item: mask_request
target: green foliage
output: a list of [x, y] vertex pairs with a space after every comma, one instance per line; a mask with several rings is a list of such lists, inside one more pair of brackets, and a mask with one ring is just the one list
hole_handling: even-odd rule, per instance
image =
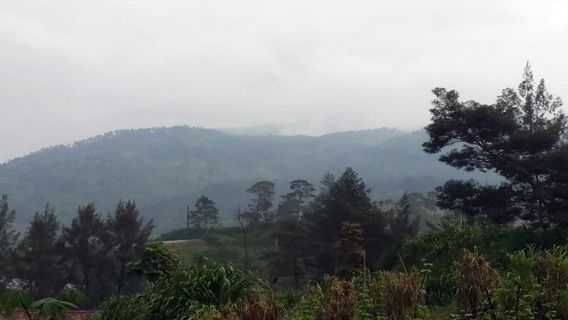
[[63, 252], [66, 265], [70, 266], [69, 269], [70, 281], [85, 292], [92, 300], [94, 305], [98, 304], [109, 290], [107, 289], [111, 284], [113, 275], [112, 270], [109, 266], [113, 266], [113, 257], [109, 252], [113, 246], [111, 234], [109, 231], [110, 227], [103, 219], [100, 213], [97, 212], [94, 204], [91, 203], [84, 206], [80, 206], [77, 211], [77, 215], [73, 219], [69, 227], [64, 227], [62, 231]]
[[[236, 303], [245, 296], [250, 289], [260, 284], [259, 280], [251, 274], [243, 272], [230, 265], [210, 262], [206, 262], [184, 270], [179, 270], [168, 276], [162, 278], [156, 282], [144, 293], [129, 297], [113, 298], [106, 302], [98, 315], [102, 320], [123, 319], [158, 320], [162, 319], [166, 320], [185, 319], [189, 311], [198, 309], [202, 306], [209, 306], [219, 309]], [[132, 305], [141, 306], [133, 309]], [[205, 309], [212, 311], [211, 307]]]
[[[229, 227], [227, 228], [219, 228], [208, 230], [196, 228], [185, 229], [185, 228], [172, 231], [161, 235], [160, 239], [166, 241], [166, 245], [172, 248], [182, 259], [188, 265], [192, 265], [198, 263], [204, 258], [208, 258], [214, 261], [222, 261], [226, 262], [245, 270], [244, 261], [244, 249], [242, 245], [242, 230], [237, 227]], [[264, 224], [257, 226], [252, 226], [247, 229], [248, 239], [249, 269], [263, 276], [267, 277], [270, 272], [267, 265], [265, 257], [274, 248], [274, 240], [272, 236], [276, 227], [274, 224]], [[175, 242], [177, 240], [192, 240], [196, 245], [183, 246], [183, 243]], [[169, 241], [175, 241], [170, 244]]]
[[175, 272], [180, 266], [180, 259], [162, 242], [158, 241], [148, 243], [140, 260], [131, 262], [127, 265], [130, 271], [133, 272], [143, 274], [148, 281], [154, 282]]
[[118, 265], [117, 290], [119, 294], [122, 293], [126, 285], [128, 272], [127, 264], [134, 261], [142, 256], [147, 242], [153, 229], [153, 225], [152, 221], [145, 223], [143, 218], [141, 217], [134, 201], [118, 202], [114, 215], [110, 218], [108, 223], [112, 233], [112, 241], [115, 247], [115, 258]]
[[144, 297], [139, 295], [132, 296], [114, 296], [105, 301], [98, 312], [90, 320], [143, 320], [147, 319], [148, 310], [148, 306], [145, 302]]
[[194, 205], [194, 210], [191, 211], [188, 217], [188, 226], [191, 225], [198, 228], [204, 227], [206, 229], [210, 226], [216, 224], [218, 220], [218, 210], [215, 205], [213, 201], [207, 197], [201, 196]]
[[18, 289], [5, 289], [0, 296], [0, 312], [10, 317], [16, 309], [21, 309], [28, 310], [32, 308], [33, 302], [33, 297], [25, 291]]
[[80, 290], [76, 288], [67, 288], [62, 291], [57, 295], [56, 299], [62, 301], [68, 302], [76, 306], [81, 307], [88, 305], [90, 301], [89, 297], [84, 293]]
[[[9, 276], [13, 275], [15, 264], [15, 247], [19, 234], [13, 229], [12, 224], [14, 221], [16, 213], [8, 206], [8, 199], [6, 195], [2, 195], [0, 198], [0, 275]], [[0, 291], [3, 287], [3, 280], [0, 278]]]
[[32, 305], [33, 309], [37, 310], [39, 314], [43, 319], [48, 320], [65, 320], [65, 311], [78, 308], [72, 303], [52, 298], [46, 298], [35, 301]]
[[566, 117], [561, 109], [562, 101], [548, 93], [543, 80], [536, 86], [530, 65], [527, 64], [518, 90], [505, 89], [494, 104], [486, 105], [474, 101], [460, 102], [458, 92], [441, 88], [434, 89], [435, 99], [431, 111], [432, 121], [426, 128], [430, 139], [423, 144], [426, 153], [442, 153], [440, 161], [450, 166], [467, 171], [495, 172], [504, 179], [499, 185], [483, 185], [473, 180], [464, 181], [451, 180], [438, 189], [438, 206], [472, 216], [484, 216], [498, 223], [515, 221], [521, 219], [539, 227], [568, 226], [568, 219], [566, 219], [568, 178], [565, 173], [568, 160], [568, 144], [565, 138], [567, 127]]
[[62, 265], [62, 252], [58, 238], [59, 234], [59, 222], [53, 209], [47, 204], [42, 213], [36, 213], [34, 219], [29, 226], [27, 231], [23, 239], [18, 246], [18, 270], [17, 277], [26, 281], [26, 284], [34, 297], [46, 297], [54, 294], [58, 292], [62, 286], [63, 282]]
[[117, 197], [135, 200], [146, 217], [154, 219], [157, 232], [166, 232], [185, 223], [185, 209], [190, 199], [196, 199], [205, 194], [217, 199], [220, 221], [225, 225], [233, 225], [231, 210], [243, 202], [243, 189], [251, 185], [256, 177], [270, 179], [283, 189], [285, 183], [298, 177], [317, 182], [326, 171], [352, 166], [364, 172], [368, 183], [373, 186], [373, 195], [384, 197], [401, 194], [406, 190], [425, 192], [457, 175], [455, 171], [437, 162], [434, 157], [417, 151], [426, 137], [423, 131], [408, 133], [388, 128], [326, 135], [319, 137], [295, 136], [234, 136], [214, 130], [185, 127], [173, 127], [116, 131], [80, 142], [70, 146], [59, 146], [43, 150], [0, 165], [0, 190], [10, 196], [10, 205], [18, 212], [17, 223], [28, 223], [33, 217], [33, 213], [48, 201], [58, 210], [59, 217], [64, 224], [70, 223], [78, 205], [88, 199], [96, 203], [101, 212], [113, 212]]

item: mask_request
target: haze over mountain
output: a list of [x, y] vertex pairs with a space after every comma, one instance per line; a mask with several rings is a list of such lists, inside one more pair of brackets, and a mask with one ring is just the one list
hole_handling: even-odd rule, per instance
[[133, 199], [137, 202], [143, 215], [156, 220], [158, 232], [184, 225], [186, 205], [192, 205], [200, 195], [207, 195], [218, 203], [222, 223], [232, 224], [232, 209], [245, 205], [249, 197], [245, 190], [255, 181], [265, 179], [275, 182], [280, 194], [285, 192], [289, 181], [298, 178], [305, 178], [316, 185], [327, 171], [338, 175], [349, 165], [361, 173], [376, 198], [397, 197], [405, 191], [427, 192], [450, 178], [465, 175], [439, 163], [435, 157], [422, 152], [421, 143], [426, 139], [423, 131], [408, 132], [385, 128], [363, 131], [341, 132], [319, 136], [234, 135], [218, 130], [178, 126], [176, 127], [124, 130], [111, 132], [66, 146], [50, 147], [0, 165], [0, 193], [8, 194], [11, 204], [17, 211], [17, 221], [24, 224], [47, 203], [54, 207], [63, 222], [68, 223], [79, 205], [93, 201], [102, 212], [110, 212], [119, 199]]

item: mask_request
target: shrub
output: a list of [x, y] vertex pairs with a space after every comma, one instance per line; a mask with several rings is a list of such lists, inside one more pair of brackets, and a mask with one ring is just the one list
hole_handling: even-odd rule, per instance
[[381, 302], [382, 306], [382, 310], [386, 318], [390, 320], [408, 319], [409, 318], [414, 319], [419, 316], [420, 308], [424, 301], [425, 292], [418, 272], [382, 272], [380, 275], [381, 293], [382, 297]]
[[464, 250], [463, 258], [455, 263], [454, 274], [457, 287], [457, 298], [462, 318], [469, 319], [477, 319], [479, 314], [484, 313], [487, 309], [495, 315], [495, 308], [492, 296], [492, 290], [498, 287], [499, 279], [497, 272], [492, 268], [484, 257], [479, 255], [474, 254], [467, 250]]
[[[220, 310], [229, 305], [235, 304], [243, 298], [249, 290], [260, 283], [258, 279], [251, 274], [239, 270], [228, 264], [206, 262], [184, 270], [180, 270], [155, 282], [147, 291], [139, 295], [130, 297], [113, 298], [106, 303], [100, 313], [102, 320], [112, 320], [117, 319], [132, 320], [168, 320], [185, 319], [189, 311], [201, 309], [211, 311], [211, 308], [202, 306], [210, 306], [216, 310]], [[138, 306], [142, 306], [139, 314], [134, 314]]]

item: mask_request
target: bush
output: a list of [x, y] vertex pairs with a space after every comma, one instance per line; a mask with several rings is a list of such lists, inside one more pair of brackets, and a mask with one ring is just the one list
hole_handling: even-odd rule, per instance
[[99, 314], [100, 320], [112, 320], [117, 319], [132, 320], [158, 320], [162, 319], [166, 320], [185, 319], [189, 311], [198, 309], [202, 306], [210, 306], [216, 310], [221, 310], [225, 307], [236, 303], [244, 297], [249, 290], [260, 284], [259, 280], [251, 274], [239, 270], [228, 264], [206, 262], [184, 270], [180, 270], [155, 282], [148, 290], [140, 295], [110, 299], [103, 307]]

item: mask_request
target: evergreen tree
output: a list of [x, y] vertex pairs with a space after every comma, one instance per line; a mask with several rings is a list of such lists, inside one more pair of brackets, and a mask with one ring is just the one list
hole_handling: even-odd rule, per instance
[[419, 217], [417, 216], [413, 219], [411, 219], [411, 206], [409, 197], [407, 193], [405, 192], [397, 204], [393, 211], [391, 218], [390, 224], [390, 228], [393, 238], [400, 240], [405, 237], [416, 236], [418, 231], [419, 221]]
[[190, 218], [190, 224], [198, 228], [204, 227], [207, 229], [209, 225], [217, 223], [218, 217], [218, 210], [216, 207], [214, 202], [207, 197], [201, 196], [194, 205], [194, 210], [191, 211]]
[[111, 236], [103, 219], [100, 214], [96, 212], [95, 205], [91, 203], [84, 206], [80, 206], [77, 212], [77, 216], [73, 219], [70, 227], [64, 227], [62, 236], [65, 247], [65, 256], [70, 268], [71, 281], [90, 297], [91, 302], [95, 304], [100, 301], [108, 292], [105, 290], [111, 280], [111, 274], [108, 267], [112, 265], [112, 259], [108, 252], [112, 245], [110, 242]]
[[311, 259], [309, 263], [321, 273], [331, 274], [335, 272], [335, 268], [340, 258], [334, 248], [340, 239], [340, 234], [344, 222], [360, 224], [363, 231], [364, 247], [370, 258], [377, 261], [382, 253], [384, 247], [385, 231], [384, 213], [369, 199], [369, 191], [362, 179], [352, 168], [347, 168], [343, 174], [338, 178], [328, 175], [324, 177], [320, 194], [316, 197], [306, 218], [309, 227]]
[[315, 197], [314, 193], [315, 189], [312, 184], [305, 180], [301, 179], [298, 179], [290, 182], [290, 192], [282, 196], [282, 200], [278, 208], [278, 217], [281, 219], [286, 217], [290, 215], [295, 215], [299, 219], [302, 217], [309, 201]]
[[273, 235], [276, 242], [276, 250], [271, 256], [270, 262], [271, 272], [274, 277], [291, 277], [295, 287], [299, 286], [300, 282], [306, 274], [306, 259], [310, 254], [309, 249], [310, 239], [307, 228], [305, 223], [295, 216], [292, 216], [278, 221], [276, 230]]
[[350, 277], [355, 274], [357, 270], [360, 270], [363, 265], [365, 256], [363, 231], [359, 223], [343, 222], [338, 241], [335, 247], [338, 258], [335, 273], [345, 277]]
[[18, 247], [19, 260], [18, 277], [24, 280], [30, 292], [36, 297], [47, 297], [59, 292], [63, 284], [62, 276], [64, 271], [61, 254], [62, 248], [58, 240], [59, 223], [53, 209], [47, 205], [42, 213], [36, 213], [22, 241]]
[[505, 89], [494, 104], [486, 105], [474, 101], [460, 102], [458, 92], [439, 88], [433, 90], [436, 97], [431, 110], [433, 120], [426, 128], [430, 139], [423, 144], [425, 152], [434, 153], [446, 152], [439, 159], [450, 166], [468, 171], [478, 170], [484, 172], [489, 171], [499, 174], [504, 180], [502, 184], [495, 186], [482, 185], [474, 181], [450, 181], [437, 189], [439, 195], [438, 204], [442, 208], [460, 211], [468, 215], [484, 215], [497, 222], [508, 222], [521, 219], [540, 227], [557, 226], [568, 227], [568, 217], [565, 213], [568, 209], [568, 147], [566, 141], [566, 118], [561, 109], [562, 102], [548, 93], [543, 79], [536, 86], [530, 66], [527, 63], [519, 89]]
[[109, 220], [110, 231], [112, 229], [114, 249], [113, 248], [118, 266], [117, 285], [118, 294], [124, 292], [128, 274], [127, 264], [134, 261], [141, 259], [153, 227], [152, 221], [145, 224], [138, 211], [135, 202], [131, 201], [124, 202], [121, 200], [117, 205], [114, 215]]
[[273, 219], [272, 214], [270, 210], [273, 205], [273, 199], [275, 192], [274, 190], [275, 184], [269, 181], [258, 181], [246, 191], [254, 196], [250, 201], [248, 206], [249, 212], [247, 216], [251, 223], [254, 224], [262, 222], [271, 222]]
[[12, 224], [15, 218], [15, 211], [10, 209], [8, 203], [7, 195], [2, 195], [0, 199], [0, 290], [2, 290], [4, 286], [4, 282], [8, 280], [13, 275], [15, 263], [15, 247], [19, 234], [12, 228]]

